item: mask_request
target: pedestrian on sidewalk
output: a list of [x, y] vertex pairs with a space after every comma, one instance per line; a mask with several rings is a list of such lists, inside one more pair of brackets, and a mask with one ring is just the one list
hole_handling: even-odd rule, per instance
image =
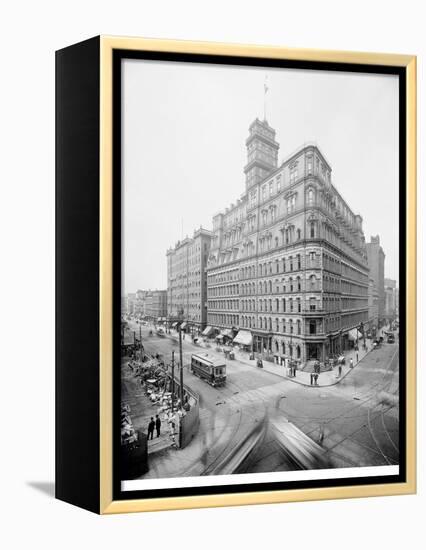
[[314, 383], [317, 387], [318, 385], [318, 379], [319, 375], [318, 373], [314, 373]]
[[314, 374], [312, 371], [310, 374], [310, 385], [313, 385]]
[[161, 421], [159, 416], [157, 413], [156, 417], [155, 424], [157, 434], [157, 438], [160, 437], [161, 425]]
[[350, 365], [351, 370], [354, 366], [353, 361], [353, 360], [354, 359], [350, 358], [350, 363], [349, 361]]
[[338, 377], [341, 378], [342, 374], [342, 365], [343, 364], [339, 363], [338, 368]]
[[359, 355], [357, 351], [356, 356], [356, 360], [358, 364], [359, 361]]
[[152, 416], [151, 419], [148, 425], [148, 440], [151, 439], [152, 441], [154, 432], [155, 424], [154, 419]]

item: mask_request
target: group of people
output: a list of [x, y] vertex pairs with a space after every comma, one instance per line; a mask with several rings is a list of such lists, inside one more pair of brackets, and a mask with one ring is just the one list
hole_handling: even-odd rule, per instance
[[319, 372], [311, 372], [310, 375], [310, 384], [313, 385], [318, 385]]
[[158, 414], [157, 413], [155, 420], [152, 416], [148, 425], [148, 440], [150, 439], [152, 440], [154, 435], [154, 431], [156, 428], [157, 438], [161, 437], [160, 436], [161, 432], [161, 420]]

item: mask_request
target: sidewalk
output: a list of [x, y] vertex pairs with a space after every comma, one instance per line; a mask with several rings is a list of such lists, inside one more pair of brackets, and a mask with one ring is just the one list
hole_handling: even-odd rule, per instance
[[[353, 350], [348, 350], [344, 353], [346, 365], [342, 365], [342, 373], [340, 377], [338, 375], [338, 367], [335, 367], [331, 370], [319, 373], [318, 385], [311, 385], [310, 380], [310, 372], [296, 371], [296, 377], [292, 377], [288, 376], [286, 368], [273, 362], [263, 360], [263, 370], [269, 373], [298, 384], [313, 387], [324, 387], [336, 385], [344, 379], [352, 370], [349, 365], [351, 357], [353, 361], [354, 369], [372, 349], [372, 340], [367, 340], [367, 349], [366, 351], [361, 348], [357, 351]], [[255, 360], [250, 360], [248, 352], [239, 351], [238, 349], [234, 349], [235, 361], [238, 361], [254, 368], [258, 368]], [[210, 348], [207, 348], [205, 343], [200, 339], [196, 347], [207, 350], [214, 353], [219, 356], [223, 356], [223, 352], [216, 352], [216, 345], [210, 342]], [[174, 333], [170, 335], [175, 338]]]

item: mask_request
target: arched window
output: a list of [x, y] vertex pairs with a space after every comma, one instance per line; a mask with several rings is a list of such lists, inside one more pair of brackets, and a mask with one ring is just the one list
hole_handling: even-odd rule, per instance
[[297, 254], [297, 269], [300, 270], [301, 268], [301, 255], [299, 254]]
[[301, 350], [300, 345], [297, 345], [296, 348], [296, 356], [299, 360], [301, 356]]
[[262, 329], [262, 319], [260, 316], [259, 321], [259, 328]]
[[315, 290], [316, 284], [316, 279], [314, 275], [311, 275], [309, 279], [310, 283], [310, 288], [311, 290]]
[[269, 318], [269, 331], [272, 331], [272, 320], [273, 319]]
[[301, 332], [301, 321], [299, 320], [297, 320], [297, 334], [299, 334], [300, 336]]
[[310, 222], [310, 238], [315, 238], [315, 222]]
[[297, 290], [300, 291], [301, 291], [301, 279], [298, 275], [297, 280]]
[[282, 345], [282, 354], [285, 355], [285, 344], [283, 340]]
[[279, 351], [279, 345], [277, 341], [275, 341], [275, 347], [277, 354]]
[[297, 229], [297, 240], [300, 240], [301, 238], [301, 229], [299, 229], [301, 228]]
[[279, 320], [280, 319], [276, 318], [276, 332], [279, 332]]
[[269, 293], [272, 293], [272, 281], [269, 281]]
[[312, 188], [311, 187], [308, 191], [307, 196], [307, 201], [309, 206], [312, 206], [314, 202], [314, 192]]
[[285, 312], [286, 312], [286, 299], [284, 298], [282, 298], [282, 311]]
[[259, 276], [262, 276], [262, 264], [260, 264], [258, 269], [259, 273]]

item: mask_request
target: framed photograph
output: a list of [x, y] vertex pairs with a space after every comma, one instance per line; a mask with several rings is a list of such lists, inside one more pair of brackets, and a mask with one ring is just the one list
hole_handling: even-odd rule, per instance
[[416, 58], [410, 55], [341, 52], [125, 38], [97, 37], [57, 52], [56, 106], [57, 118], [57, 222], [56, 497], [97, 513], [111, 513], [415, 493], [416, 173]]

